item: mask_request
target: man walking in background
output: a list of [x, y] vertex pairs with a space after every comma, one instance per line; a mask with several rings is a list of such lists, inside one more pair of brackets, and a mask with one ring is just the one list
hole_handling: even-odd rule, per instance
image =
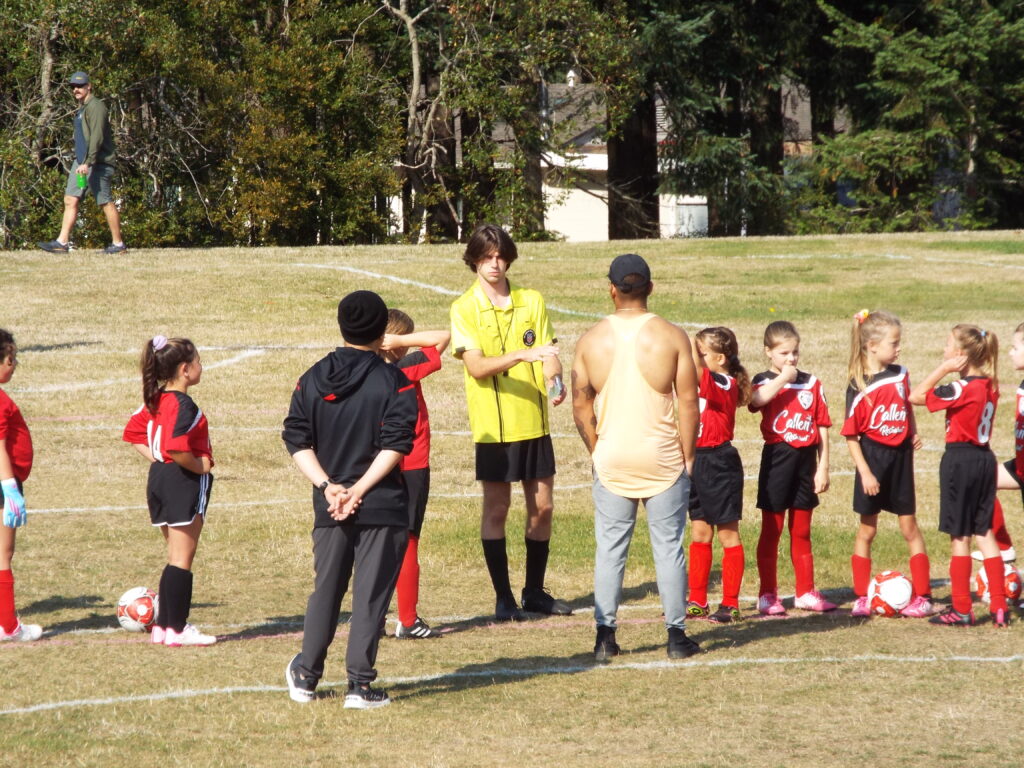
[[[592, 491], [595, 509], [595, 580], [596, 660], [604, 661], [620, 652], [616, 640], [616, 617], [621, 598], [626, 559], [641, 499], [646, 511], [658, 586], [668, 633], [668, 657], [685, 658], [701, 650], [685, 633], [686, 564], [682, 545], [690, 488], [689, 469], [692, 465], [699, 423], [698, 384], [687, 333], [646, 309], [653, 285], [648, 264], [637, 254], [624, 254], [613, 260], [609, 273], [610, 294], [616, 310], [585, 333], [577, 343], [572, 373], [573, 418], [593, 461], [594, 475]], [[601, 400], [598, 417], [594, 403], [600, 395]]]
[[39, 247], [51, 253], [65, 253], [69, 251], [71, 231], [77, 218], [80, 201], [88, 190], [104, 213], [111, 233], [112, 244], [104, 249], [104, 253], [115, 254], [126, 251], [121, 232], [119, 213], [111, 195], [111, 189], [116, 154], [110, 128], [107, 108], [103, 101], [93, 95], [91, 82], [87, 73], [79, 71], [71, 76], [69, 83], [78, 106], [74, 119], [75, 162], [69, 173], [64, 196], [64, 209], [61, 230], [56, 240], [38, 243]]

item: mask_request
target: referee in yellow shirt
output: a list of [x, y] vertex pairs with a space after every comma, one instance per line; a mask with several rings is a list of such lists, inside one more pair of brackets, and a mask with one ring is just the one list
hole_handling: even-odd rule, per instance
[[483, 496], [481, 534], [484, 556], [496, 595], [496, 620], [517, 622], [523, 618], [510, 585], [505, 530], [513, 482], [521, 482], [526, 504], [526, 571], [522, 599], [522, 610], [546, 614], [570, 614], [570, 606], [551, 596], [544, 586], [551, 533], [555, 466], [548, 415], [548, 393], [555, 407], [566, 397], [556, 339], [540, 292], [512, 286], [505, 274], [518, 255], [512, 239], [502, 228], [487, 223], [474, 229], [462, 259], [478, 278], [470, 288], [451, 305], [452, 353], [463, 362], [469, 416], [476, 454], [476, 477], [482, 484]]

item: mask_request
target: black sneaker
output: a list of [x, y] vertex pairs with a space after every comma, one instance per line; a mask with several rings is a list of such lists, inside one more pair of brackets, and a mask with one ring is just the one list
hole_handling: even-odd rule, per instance
[[740, 621], [742, 617], [738, 608], [722, 605], [720, 605], [718, 609], [712, 614], [707, 617], [708, 621], [714, 623], [730, 623]]
[[363, 709], [379, 708], [390, 704], [390, 699], [384, 689], [376, 689], [367, 684], [365, 686], [349, 681], [344, 703], [344, 708]]
[[550, 615], [572, 615], [572, 608], [564, 602], [553, 597], [548, 590], [541, 588], [524, 588], [522, 592], [522, 608], [526, 611]]
[[295, 665], [298, 659], [301, 654], [296, 654], [286, 667], [285, 674], [290, 697], [294, 701], [300, 703], [309, 703], [314, 697], [316, 682], [310, 679], [301, 677]]
[[65, 244], [55, 239], [54, 241], [42, 242], [37, 243], [38, 247], [46, 252], [55, 253], [69, 253], [69, 244]]
[[683, 659], [692, 656], [701, 652], [700, 646], [690, 638], [686, 636], [685, 630], [673, 627], [668, 629], [668, 637], [667, 654], [670, 659]]
[[496, 601], [495, 616], [497, 622], [506, 622], [513, 621], [517, 622], [524, 621], [525, 617], [519, 608], [513, 596], [509, 595], [505, 597], [498, 597]]
[[433, 629], [427, 624], [421, 618], [417, 617], [412, 625], [407, 627], [399, 621], [396, 622], [395, 633], [395, 638], [421, 639], [436, 638], [441, 636], [439, 632]]
[[597, 630], [596, 641], [594, 650], [595, 656], [595, 660], [599, 662], [604, 662], [609, 660], [620, 653], [620, 649], [616, 642], [615, 629], [605, 626], [598, 625]]
[[118, 254], [123, 253], [127, 251], [127, 246], [123, 243], [119, 244], [112, 244], [103, 249], [103, 254]]

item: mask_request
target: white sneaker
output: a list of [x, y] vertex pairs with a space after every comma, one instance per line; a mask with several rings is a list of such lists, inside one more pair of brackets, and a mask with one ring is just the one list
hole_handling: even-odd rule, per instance
[[31, 642], [40, 639], [43, 632], [42, 626], [35, 624], [26, 624], [20, 623], [9, 635], [0, 627], [0, 641]]
[[[1000, 555], [1004, 563], [1011, 563], [1015, 561], [1016, 557], [1015, 549], [1012, 546], [1004, 550], [1000, 550]], [[985, 558], [983, 554], [980, 550], [974, 550], [971, 554], [972, 559], [979, 562], [983, 562]]]
[[151, 639], [150, 641], [152, 644], [163, 645], [165, 641], [166, 629], [157, 625], [153, 625], [151, 628]]
[[193, 646], [209, 646], [215, 644], [217, 640], [216, 636], [203, 634], [194, 626], [190, 624], [186, 624], [183, 630], [179, 633], [169, 627], [165, 629], [164, 645], [170, 647]]

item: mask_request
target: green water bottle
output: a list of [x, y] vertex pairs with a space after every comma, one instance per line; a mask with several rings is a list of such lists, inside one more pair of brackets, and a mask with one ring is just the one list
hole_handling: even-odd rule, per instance
[[77, 185], [78, 189], [83, 190], [87, 187], [87, 175], [84, 173], [78, 172], [76, 177]]

